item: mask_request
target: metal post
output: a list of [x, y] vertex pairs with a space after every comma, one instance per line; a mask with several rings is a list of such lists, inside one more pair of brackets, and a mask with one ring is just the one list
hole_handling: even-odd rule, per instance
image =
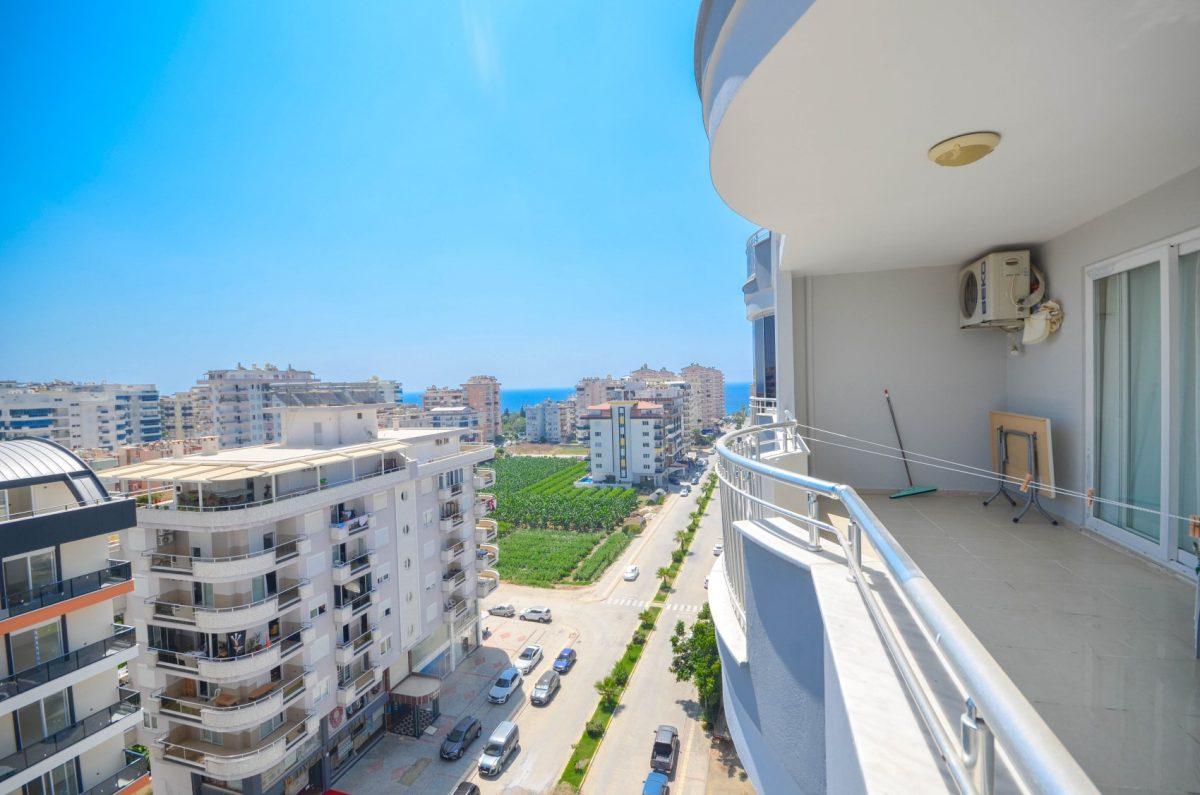
[[815, 522], [817, 515], [817, 498], [816, 494], [812, 492], [808, 492], [807, 497], [807, 516], [814, 521], [809, 524], [809, 543], [813, 550], [820, 550], [820, 532]]
[[969, 773], [974, 790], [979, 795], [992, 795], [994, 788], [995, 759], [994, 750], [994, 735], [984, 719], [978, 716], [974, 700], [968, 697], [960, 724], [964, 763]]
[[[849, 541], [855, 564], [855, 570], [861, 570], [862, 552], [861, 528], [857, 521], [851, 520], [849, 527]], [[849, 579], [853, 581], [855, 576], [852, 570]]]

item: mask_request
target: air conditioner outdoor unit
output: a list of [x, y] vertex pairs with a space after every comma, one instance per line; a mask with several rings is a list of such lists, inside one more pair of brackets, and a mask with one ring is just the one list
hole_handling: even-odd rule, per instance
[[1030, 265], [1029, 251], [992, 252], [960, 269], [958, 298], [961, 329], [995, 327], [1013, 329], [1020, 328], [1031, 309], [1044, 296], [1044, 282], [1040, 273]]

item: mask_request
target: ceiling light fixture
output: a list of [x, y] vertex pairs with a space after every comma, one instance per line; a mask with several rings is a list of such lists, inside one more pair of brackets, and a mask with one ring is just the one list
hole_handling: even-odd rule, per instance
[[940, 142], [929, 149], [928, 156], [931, 161], [940, 166], [955, 167], [971, 164], [990, 154], [1000, 142], [1000, 134], [993, 132], [973, 132], [952, 137]]

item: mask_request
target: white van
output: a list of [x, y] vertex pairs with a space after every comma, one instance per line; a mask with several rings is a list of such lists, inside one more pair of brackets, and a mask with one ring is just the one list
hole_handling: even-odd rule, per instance
[[519, 731], [517, 725], [510, 721], [502, 721], [491, 734], [479, 761], [478, 767], [481, 775], [494, 777], [500, 775], [509, 761], [517, 752], [519, 748]]

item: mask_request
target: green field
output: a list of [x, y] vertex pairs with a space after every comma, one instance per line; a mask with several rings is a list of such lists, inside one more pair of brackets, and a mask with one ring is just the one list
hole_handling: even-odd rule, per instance
[[553, 531], [525, 529], [514, 529], [501, 535], [498, 542], [500, 550], [497, 568], [502, 580], [515, 584], [548, 587], [564, 580], [598, 543], [604, 534], [597, 532]]
[[607, 530], [620, 524], [637, 506], [636, 491], [625, 488], [584, 488], [573, 486], [574, 482], [587, 473], [587, 464], [581, 461], [566, 459], [509, 456], [495, 460], [497, 508], [494, 515], [497, 519], [520, 527], [594, 531]]

